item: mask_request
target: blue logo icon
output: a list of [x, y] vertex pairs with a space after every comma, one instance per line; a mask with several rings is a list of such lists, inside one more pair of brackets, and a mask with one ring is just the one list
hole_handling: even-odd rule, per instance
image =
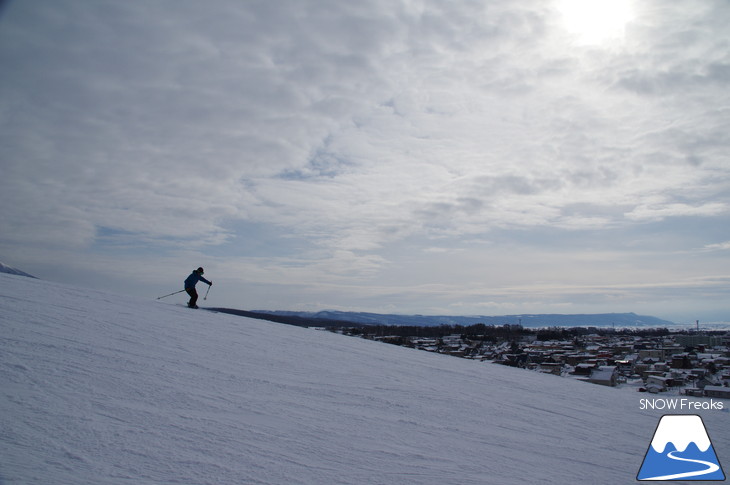
[[681, 480], [692, 481], [725, 481], [725, 476], [715, 452], [701, 417], [697, 415], [665, 415], [660, 420], [637, 476], [637, 480], [646, 481]]

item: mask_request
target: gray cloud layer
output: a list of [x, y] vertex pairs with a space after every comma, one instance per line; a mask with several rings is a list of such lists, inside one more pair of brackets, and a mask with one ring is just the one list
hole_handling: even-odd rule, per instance
[[[206, 258], [228, 270], [232, 285], [239, 274], [267, 285], [292, 284], [322, 288], [322, 304], [372, 308], [407, 285], [451, 283], [433, 309], [488, 307], [570, 305], [567, 288], [582, 284], [586, 262], [571, 257], [577, 251], [589, 262], [591, 279], [601, 287], [653, 285], [721, 275], [708, 286], [726, 288], [728, 232], [716, 228], [728, 220], [728, 97], [730, 8], [721, 2], [637, 2], [623, 38], [583, 45], [561, 26], [560, 2], [383, 1], [353, 2], [86, 2], [69, 0], [62, 2], [12, 2], [0, 20], [0, 140], [2, 144], [0, 251], [19, 259], [89, 261], [89, 271], [115, 271], [113, 262], [142, 257], [170, 279], [176, 262], [186, 257]], [[500, 287], [527, 286], [525, 280], [557, 279], [554, 290], [537, 304], [518, 290], [496, 299]], [[462, 259], [501, 270], [502, 280], [481, 276], [456, 265]], [[697, 251], [703, 263], [675, 265], [677, 251]], [[402, 305], [414, 310], [431, 298], [429, 291], [412, 291], [425, 297], [404, 297]], [[287, 292], [273, 304], [284, 307], [303, 294]], [[652, 243], [652, 231], [662, 231], [673, 243]], [[663, 254], [644, 271], [646, 252]], [[621, 260], [631, 262], [620, 275], [610, 269]], [[547, 230], [558, 232], [548, 247], [542, 237]], [[474, 285], [485, 288], [478, 296], [467, 296]], [[333, 284], [341, 295], [328, 299]], [[688, 220], [697, 231], [685, 234]]]

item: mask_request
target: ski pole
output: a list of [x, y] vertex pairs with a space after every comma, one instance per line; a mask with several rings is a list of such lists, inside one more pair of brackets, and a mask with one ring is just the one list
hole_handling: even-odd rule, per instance
[[204, 297], [204, 300], [207, 300], [207, 297], [209, 292], [212, 285], [212, 281], [211, 280], [211, 285], [209, 285], [209, 286]]
[[164, 298], [180, 293], [186, 291], [185, 289], [166, 295], [162, 296], [157, 298], [158, 300]]

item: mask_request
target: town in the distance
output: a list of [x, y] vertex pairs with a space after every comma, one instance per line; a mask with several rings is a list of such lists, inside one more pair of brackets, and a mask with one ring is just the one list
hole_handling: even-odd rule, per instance
[[[613, 314], [582, 316], [588, 321], [626, 320], [639, 322], [639, 326], [618, 328], [611, 326], [559, 326], [528, 327], [518, 323], [433, 324], [439, 320], [435, 317], [426, 325], [414, 324], [419, 321], [428, 321], [429, 317], [381, 315], [384, 321], [398, 320], [397, 324], [377, 324], [378, 316], [374, 314], [350, 314], [344, 311], [333, 315], [287, 312], [251, 312], [219, 308], [213, 310], [301, 326], [313, 327], [338, 333], [450, 356], [509, 366], [617, 388], [663, 396], [685, 396], [730, 399], [730, 331], [725, 327], [714, 329], [700, 328], [699, 321], [691, 328], [648, 327], [647, 323], [668, 322], [632, 314]], [[532, 320], [557, 321], [561, 318], [571, 322], [582, 317], [578, 315], [534, 315]], [[499, 317], [486, 317], [490, 322]], [[508, 319], [522, 322], [518, 317]], [[462, 319], [468, 323], [472, 317]]]
[[476, 324], [471, 326], [411, 327], [375, 326], [329, 329], [341, 333], [432, 352], [504, 365], [581, 380], [605, 386], [634, 388], [641, 392], [702, 397], [730, 398], [730, 331], [671, 331], [667, 329], [621, 329], [586, 327], [533, 329], [511, 324], [500, 326]]

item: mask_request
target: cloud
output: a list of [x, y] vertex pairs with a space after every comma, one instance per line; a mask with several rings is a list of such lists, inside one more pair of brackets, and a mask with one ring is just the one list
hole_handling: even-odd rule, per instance
[[[538, 262], [547, 231], [556, 231], [552, 245], [572, 248], [551, 256], [566, 263], [563, 288], [580, 272], [570, 252], [590, 255], [607, 240], [646, 241], [655, 227], [674, 228], [673, 221], [698, 221], [697, 233], [706, 232], [728, 213], [727, 75], [730, 8], [721, 3], [696, 2], [689, 6], [650, 1], [639, 4], [622, 37], [603, 44], [581, 44], [563, 25], [557, 6], [548, 2], [380, 1], [361, 3], [330, 1], [239, 2], [220, 0], [210, 4], [184, 1], [149, 4], [103, 1], [90, 6], [83, 1], [11, 3], [0, 22], [0, 62], [8, 68], [0, 80], [0, 141], [3, 147], [0, 186], [0, 251], [48, 260], [54, 252], [79, 261], [98, 252], [121, 258], [146, 252], [147, 261], [171, 255], [230, 259], [230, 266], [271, 286], [290, 281], [323, 288], [346, 282], [365, 294], [380, 277], [394, 287], [421, 279], [477, 282], [466, 263], [449, 267], [456, 253], [494, 264], [484, 253], [495, 248], [530, 247], [524, 258]], [[707, 246], [673, 229], [669, 237], [694, 248]], [[524, 266], [500, 253], [525, 274], [542, 272]], [[590, 274], [604, 280], [605, 267], [597, 264]], [[470, 288], [454, 283], [452, 295]], [[581, 249], [570, 243], [576, 238], [587, 242]]]
[[719, 251], [730, 250], [730, 241], [724, 241], [726, 242], [711, 244], [709, 244], [705, 246], [704, 245], [704, 249], [710, 251]]
[[635, 220], [651, 220], [662, 219], [670, 217], [702, 216], [707, 217], [723, 214], [728, 212], [728, 205], [723, 203], [711, 203], [713, 202], [698, 206], [694, 206], [687, 204], [674, 203], [672, 204], [659, 204], [655, 206], [647, 205], [638, 206], [631, 212], [626, 214], [627, 218]]

